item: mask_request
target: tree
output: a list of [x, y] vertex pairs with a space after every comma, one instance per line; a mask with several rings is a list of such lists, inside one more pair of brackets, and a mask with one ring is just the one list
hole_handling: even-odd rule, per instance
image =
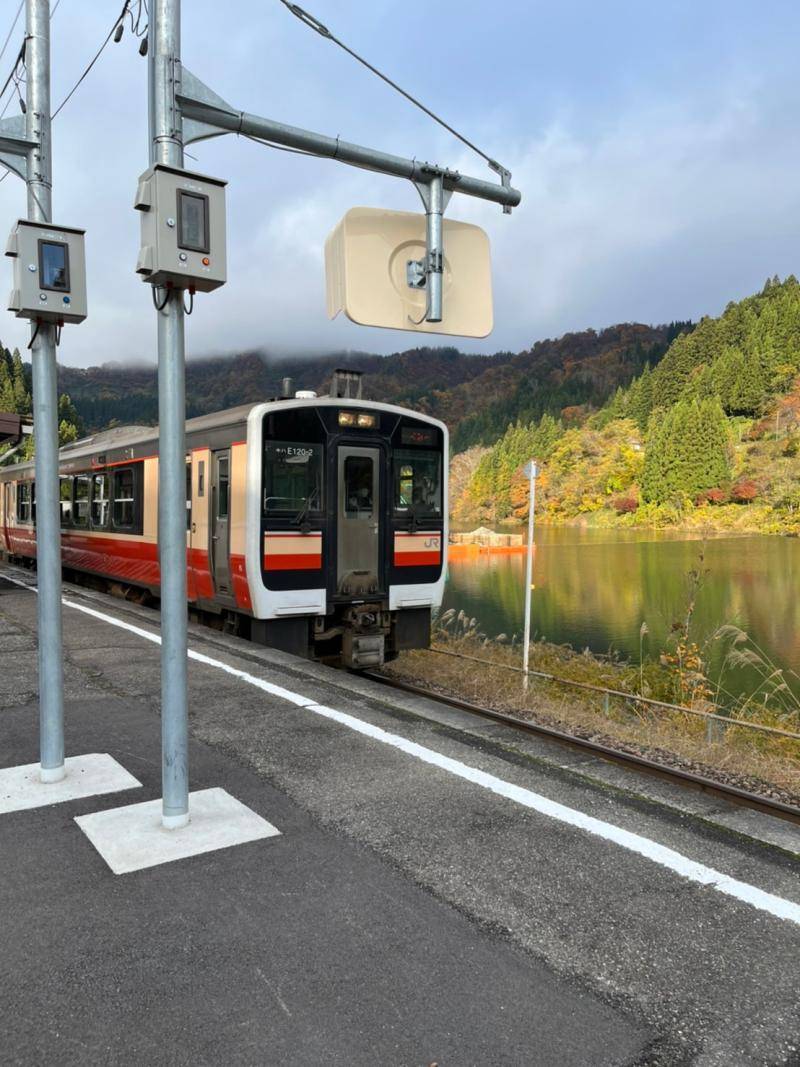
[[31, 396], [28, 391], [26, 378], [20, 352], [15, 348], [12, 358], [12, 385], [14, 406], [12, 410], [18, 414], [30, 414], [32, 410]]
[[[28, 374], [18, 349], [12, 355], [0, 343], [0, 410], [23, 415], [30, 415], [32, 411]], [[61, 394], [58, 401], [59, 443], [61, 445], [77, 440], [82, 430], [81, 420], [68, 394]], [[28, 459], [33, 456], [35, 443], [33, 435], [28, 435], [25, 440], [21, 454], [22, 458]]]
[[652, 419], [648, 434], [642, 478], [642, 496], [646, 502], [662, 503], [682, 497], [696, 498], [703, 491], [717, 487], [730, 477], [729, 437], [724, 413], [717, 399], [702, 400], [684, 400], [674, 405], [660, 418]]

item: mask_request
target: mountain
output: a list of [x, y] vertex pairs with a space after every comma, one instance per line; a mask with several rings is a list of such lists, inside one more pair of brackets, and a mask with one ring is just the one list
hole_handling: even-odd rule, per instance
[[784, 281], [769, 279], [760, 293], [729, 304], [721, 316], [703, 318], [694, 329], [679, 331], [656, 366], [646, 365], [627, 387], [619, 387], [602, 409], [572, 423], [545, 414], [537, 420], [518, 419], [484, 454], [473, 458], [471, 472], [453, 508], [460, 522], [520, 520], [527, 515], [527, 487], [520, 466], [533, 455], [540, 461], [541, 476], [538, 499], [550, 520], [602, 524], [681, 526], [800, 533], [800, 297], [800, 284], [792, 275]]
[[[359, 352], [289, 359], [253, 351], [232, 356], [192, 360], [187, 363], [187, 411], [190, 417], [279, 394], [282, 377], [291, 376], [294, 388], [326, 392], [333, 370], [341, 365], [364, 372], [366, 397], [409, 406], [442, 419], [451, 427], [454, 451], [461, 451], [476, 443], [493, 443], [512, 420], [529, 420], [547, 412], [578, 416], [601, 406], [621, 386], [627, 385], [648, 363], [655, 367], [678, 332], [689, 329], [691, 324], [679, 323], [668, 326], [618, 325], [598, 332], [590, 330], [540, 342], [521, 354], [502, 352], [491, 356], [465, 354], [452, 347], [417, 348], [383, 357]], [[87, 369], [59, 368], [59, 388], [71, 398], [87, 430], [99, 429], [112, 422], [156, 423], [157, 419], [157, 375], [155, 366], [106, 365]]]

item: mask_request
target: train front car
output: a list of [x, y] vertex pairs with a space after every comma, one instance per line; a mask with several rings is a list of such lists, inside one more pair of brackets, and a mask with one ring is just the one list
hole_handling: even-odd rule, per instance
[[248, 417], [246, 564], [252, 604], [251, 638], [270, 646], [354, 668], [379, 665], [404, 649], [429, 647], [431, 610], [441, 604], [445, 577], [447, 534], [447, 430], [444, 423], [402, 408], [345, 397], [301, 396], [254, 406]]

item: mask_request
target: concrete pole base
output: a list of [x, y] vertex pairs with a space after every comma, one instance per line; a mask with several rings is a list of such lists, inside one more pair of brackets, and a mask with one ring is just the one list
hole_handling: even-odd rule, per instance
[[108, 754], [97, 753], [79, 756], [67, 757], [63, 767], [43, 769], [39, 763], [0, 769], [0, 815], [25, 810], [141, 787], [141, 783]]
[[176, 830], [184, 828], [190, 823], [190, 816], [187, 812], [186, 814], [172, 816], [162, 815], [162, 826], [168, 830]]
[[40, 766], [40, 781], [44, 784], [59, 782], [65, 778], [66, 774], [66, 769], [64, 763], [59, 767], [46, 769]]
[[[190, 793], [191, 822], [188, 826], [188, 816], [164, 816], [160, 799], [135, 804], [76, 817], [75, 821], [101, 855], [114, 874], [123, 874], [233, 846], [280, 835], [278, 829], [222, 789], [213, 788]], [[180, 826], [184, 828], [178, 832], [170, 832]]]

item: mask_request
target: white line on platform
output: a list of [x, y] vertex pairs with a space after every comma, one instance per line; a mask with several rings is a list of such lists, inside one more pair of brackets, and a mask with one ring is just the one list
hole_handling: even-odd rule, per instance
[[[222, 671], [260, 689], [398, 750], [532, 810], [611, 842], [640, 855], [688, 880], [707, 886], [774, 916], [800, 925], [800, 905], [723, 874], [652, 840], [586, 814], [461, 762], [348, 714], [319, 704], [313, 700], [258, 678], [248, 672], [233, 668], [223, 662], [190, 650], [189, 658]], [[63, 598], [66, 606], [125, 630], [157, 644], [162, 643], [159, 635]], [[35, 588], [4, 573], [2, 577], [34, 592]]]

